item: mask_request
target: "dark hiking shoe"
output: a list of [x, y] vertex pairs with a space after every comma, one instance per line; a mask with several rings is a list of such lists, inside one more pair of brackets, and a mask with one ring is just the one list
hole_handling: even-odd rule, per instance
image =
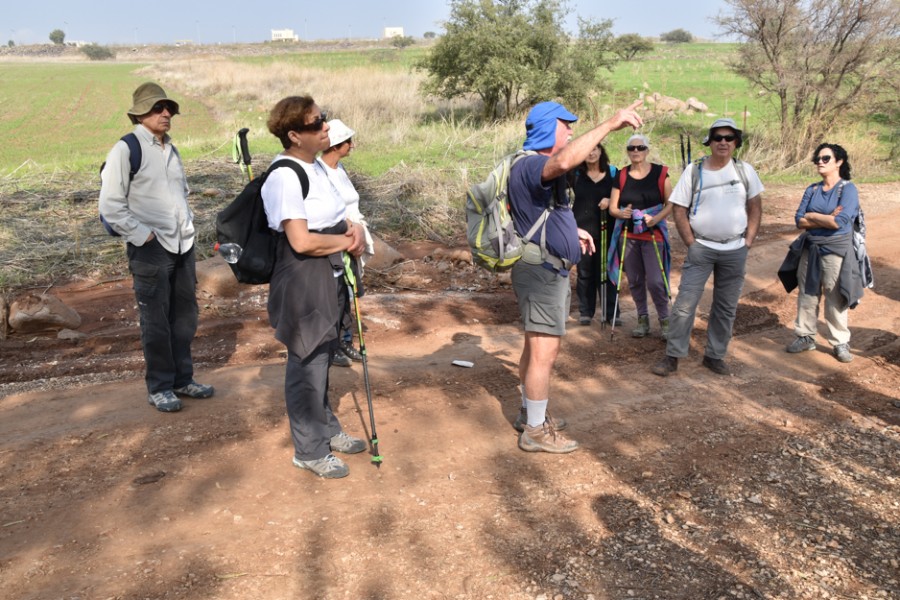
[[339, 367], [352, 367], [352, 362], [351, 358], [339, 350], [335, 350], [331, 356], [331, 365]]
[[558, 454], [569, 453], [577, 449], [579, 445], [576, 441], [568, 438], [554, 429], [549, 421], [545, 421], [543, 425], [539, 427], [531, 427], [525, 424], [524, 431], [520, 434], [518, 444], [520, 449], [529, 452], [545, 452]]
[[205, 399], [213, 396], [214, 392], [213, 386], [199, 383], [192, 380], [191, 382], [184, 386], [175, 388], [173, 390], [175, 394], [197, 399]]
[[320, 477], [327, 478], [339, 478], [346, 477], [349, 473], [349, 469], [343, 461], [332, 454], [329, 454], [320, 459], [308, 461], [302, 461], [294, 457], [293, 462], [295, 467], [311, 471]]
[[362, 354], [353, 346], [351, 342], [341, 342], [340, 347], [340, 351], [348, 357], [353, 361], [360, 362], [363, 360]]
[[811, 336], [797, 336], [793, 342], [786, 347], [786, 352], [791, 353], [797, 353], [814, 350], [816, 349], [816, 344], [814, 340]]
[[591, 324], [592, 318], [588, 316], [580, 316], [579, 319], [579, 324], [582, 326], [588, 326]]
[[834, 354], [838, 361], [843, 363], [847, 363], [851, 362], [854, 358], [850, 351], [849, 344], [839, 344], [834, 347]]
[[730, 375], [731, 371], [722, 359], [717, 359], [706, 356], [704, 356], [702, 363], [703, 366], [720, 375]]
[[162, 412], [176, 412], [182, 409], [182, 404], [172, 391], [165, 391], [163, 392], [152, 393], [148, 395], [148, 403], [153, 406], [158, 410]]
[[647, 336], [650, 332], [649, 317], [648, 315], [640, 315], [638, 318], [638, 324], [636, 328], [632, 330], [632, 337], [638, 338], [642, 338]]
[[660, 329], [661, 335], [661, 339], [665, 341], [668, 339], [669, 331], [669, 318], [665, 318], [663, 319], [659, 319]]
[[678, 365], [678, 358], [669, 356], [667, 355], [651, 368], [651, 372], [661, 377], [665, 377], [674, 372], [677, 371]]
[[[517, 431], [522, 432], [524, 431], [527, 424], [527, 409], [522, 406], [516, 420], [514, 423], [514, 427]], [[545, 420], [547, 421], [558, 431], [564, 430], [568, 424], [566, 420], [561, 418], [557, 419], [553, 418], [547, 410]]]
[[367, 447], [365, 441], [353, 437], [342, 431], [330, 439], [330, 446], [331, 450], [347, 454], [355, 454], [364, 451]]
[[604, 321], [606, 324], [613, 325], [617, 327], [621, 327], [623, 324], [623, 322], [621, 318], [615, 317], [617, 318], [612, 319], [608, 319]]

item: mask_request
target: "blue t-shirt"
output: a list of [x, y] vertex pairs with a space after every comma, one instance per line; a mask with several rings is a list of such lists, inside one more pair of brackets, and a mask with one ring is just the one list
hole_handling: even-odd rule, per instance
[[[795, 223], [808, 212], [824, 214], [831, 214], [839, 204], [843, 207], [842, 212], [834, 218], [838, 225], [839, 229], [815, 228], [806, 230], [811, 234], [821, 236], [828, 236], [850, 234], [853, 228], [853, 224], [859, 212], [859, 205], [858, 190], [852, 182], [843, 182], [843, 190], [839, 192], [840, 182], [830, 190], [824, 193], [822, 183], [817, 183], [809, 186], [804, 193], [803, 197], [795, 215]], [[840, 201], [837, 200], [840, 193]]]
[[[511, 211], [516, 231], [524, 237], [548, 206], [552, 206], [555, 193], [557, 206], [550, 214], [546, 224], [546, 247], [551, 255], [567, 260], [574, 265], [581, 260], [581, 251], [577, 231], [577, 224], [566, 191], [566, 182], [564, 176], [544, 184], [541, 180], [542, 171], [550, 157], [543, 155], [532, 155], [519, 160], [511, 170], [508, 186]], [[540, 244], [540, 230], [534, 236], [533, 242]], [[562, 276], [569, 276], [566, 271], [562, 270], [558, 272]], [[558, 271], [545, 262], [545, 267]]]

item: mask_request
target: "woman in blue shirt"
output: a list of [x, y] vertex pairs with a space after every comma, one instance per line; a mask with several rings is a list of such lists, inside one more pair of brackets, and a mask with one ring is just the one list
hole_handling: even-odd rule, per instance
[[853, 359], [849, 344], [848, 311], [858, 300], [856, 294], [859, 272], [852, 241], [854, 222], [859, 214], [859, 198], [856, 186], [850, 182], [851, 169], [846, 150], [837, 144], [823, 143], [816, 148], [812, 160], [822, 180], [807, 187], [795, 217], [796, 226], [805, 232], [798, 241], [800, 256], [796, 272], [799, 291], [797, 317], [795, 323], [796, 338], [786, 349], [790, 354], [816, 349], [817, 321], [820, 297], [824, 296], [824, 316], [826, 324], [826, 340], [832, 345], [835, 356], [840, 362], [849, 362]]

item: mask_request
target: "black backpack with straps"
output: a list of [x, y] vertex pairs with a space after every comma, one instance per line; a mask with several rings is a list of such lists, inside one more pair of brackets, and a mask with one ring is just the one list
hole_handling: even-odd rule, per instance
[[295, 161], [288, 159], [281, 159], [272, 164], [264, 174], [249, 182], [233, 201], [216, 216], [216, 229], [218, 245], [235, 244], [240, 248], [237, 260], [229, 265], [238, 281], [247, 284], [264, 284], [270, 282], [277, 256], [278, 233], [269, 228], [268, 221], [261, 192], [263, 185], [271, 173], [279, 167], [288, 167], [295, 172], [300, 181], [303, 199], [309, 192], [309, 180], [305, 169]]

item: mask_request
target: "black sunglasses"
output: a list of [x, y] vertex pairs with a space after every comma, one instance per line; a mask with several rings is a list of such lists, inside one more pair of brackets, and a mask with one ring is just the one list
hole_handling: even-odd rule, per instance
[[826, 164], [830, 162], [833, 156], [829, 155], [823, 155], [821, 156], [817, 156], [811, 159], [813, 164], [819, 164], [821, 161], [821, 164]]
[[647, 150], [649, 146], [643, 145], [629, 145], [625, 147], [628, 152], [636, 151], [638, 151], [642, 152]]
[[316, 118], [313, 122], [306, 124], [294, 127], [294, 131], [312, 131], [314, 132], [322, 130], [327, 120], [327, 113], [323, 111]]
[[715, 134], [710, 137], [711, 141], [718, 142], [722, 141], [731, 142], [737, 139], [737, 135], [729, 134], [724, 135], [722, 134]]
[[163, 112], [163, 110], [168, 110], [170, 115], [174, 115], [179, 114], [175, 104], [165, 101], [160, 101], [155, 103], [150, 110], [150, 113], [155, 114]]

